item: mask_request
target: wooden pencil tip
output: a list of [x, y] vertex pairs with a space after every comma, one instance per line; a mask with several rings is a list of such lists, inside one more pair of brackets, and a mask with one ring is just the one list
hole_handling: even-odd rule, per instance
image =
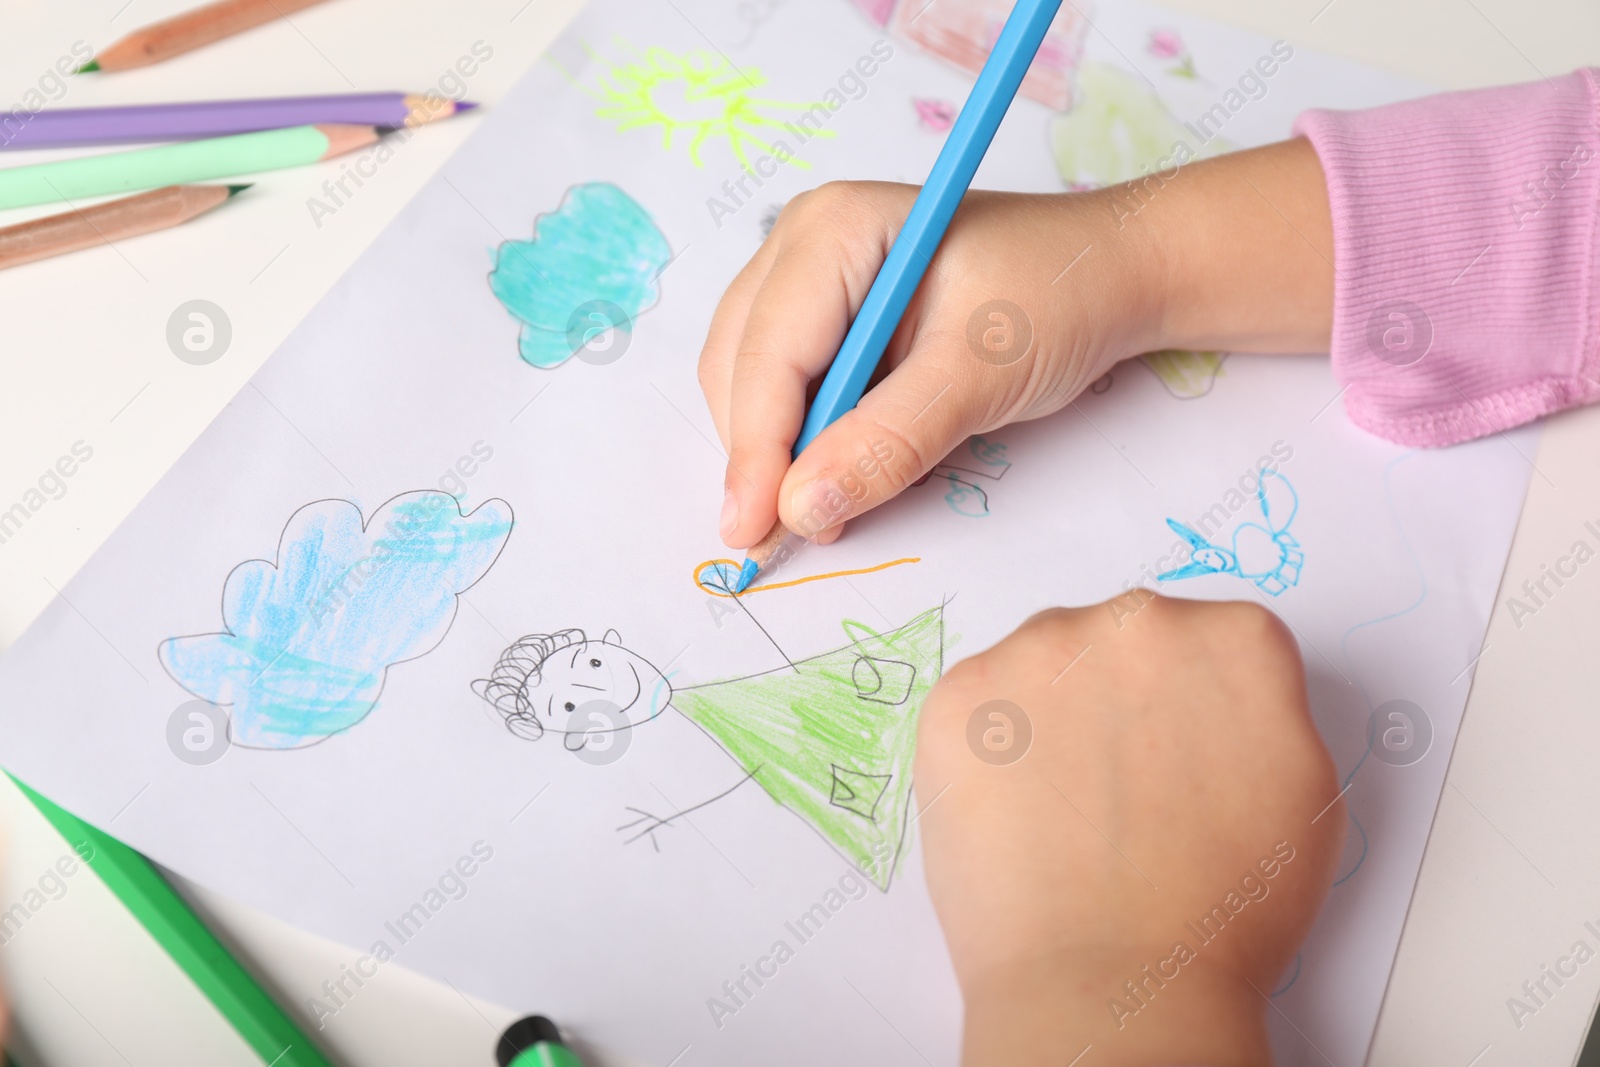
[[101, 68], [97, 60], [91, 60], [77, 68], [73, 73], [78, 74], [99, 71]]
[[327, 138], [328, 146], [322, 156], [323, 160], [372, 144], [389, 128], [364, 125], [334, 124], [318, 124], [314, 127]]
[[475, 103], [462, 101], [458, 102], [436, 95], [420, 95], [412, 94], [403, 98], [408, 112], [403, 124], [407, 128], [414, 128], [458, 114], [476, 107]]
[[231, 184], [227, 186], [229, 198], [251, 187], [255, 183], [245, 183], [243, 184]]

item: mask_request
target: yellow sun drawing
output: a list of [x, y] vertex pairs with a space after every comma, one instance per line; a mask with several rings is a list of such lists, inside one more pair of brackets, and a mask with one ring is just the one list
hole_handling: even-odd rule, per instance
[[[808, 164], [794, 157], [795, 143], [767, 139], [778, 131], [788, 132], [800, 143], [814, 136], [833, 137], [833, 131], [820, 128], [831, 110], [821, 102], [792, 103], [752, 95], [767, 81], [755, 67], [736, 68], [718, 54], [690, 53], [680, 56], [657, 47], [648, 49], [641, 60], [611, 67], [603, 77], [597, 96], [603, 101], [596, 114], [616, 123], [618, 132], [660, 126], [663, 148], [670, 153], [679, 134], [688, 136], [688, 156], [696, 167], [705, 166], [700, 151], [710, 141], [725, 139], [742, 168], [751, 169], [750, 152], [772, 155], [806, 169]], [[792, 122], [773, 116], [782, 111], [803, 113]]]

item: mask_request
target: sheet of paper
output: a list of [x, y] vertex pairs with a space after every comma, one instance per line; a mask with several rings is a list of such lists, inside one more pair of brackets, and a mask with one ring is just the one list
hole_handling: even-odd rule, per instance
[[[960, 1001], [923, 883], [910, 764], [916, 703], [944, 664], [990, 645], [1035, 609], [1102, 600], [1187, 566], [1160, 586], [1174, 596], [1260, 599], [1293, 626], [1306, 659], [1317, 721], [1349, 785], [1350, 843], [1318, 927], [1272, 999], [1279, 1062], [1357, 1065], [1364, 1058], [1527, 477], [1528, 431], [1439, 452], [1406, 452], [1351, 427], [1324, 359], [1170, 353], [1124, 364], [1064, 413], [965, 443], [926, 480], [826, 550], [805, 550], [737, 603], [715, 590], [723, 456], [695, 383], [695, 361], [714, 303], [788, 197], [831, 178], [921, 179], [1007, 5], [997, 2], [598, 0], [332, 292], [0, 663], [0, 759], [21, 778], [185, 875], [351, 947], [349, 965], [321, 988], [289, 991], [307, 1016], [325, 1026], [393, 961], [510, 1005], [548, 1012], [590, 1039], [662, 1064], [955, 1063]], [[1170, 162], [1179, 141], [1194, 155], [1281, 138], [1305, 106], [1359, 107], [1419, 94], [1424, 87], [1173, 12], [1105, 0], [1092, 10], [1067, 6], [978, 176], [981, 186], [1048, 192], [1125, 180]]]

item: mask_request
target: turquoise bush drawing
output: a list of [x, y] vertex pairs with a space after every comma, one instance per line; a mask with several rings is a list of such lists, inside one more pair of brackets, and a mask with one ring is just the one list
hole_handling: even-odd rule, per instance
[[1262, 471], [1256, 494], [1262, 522], [1242, 522], [1234, 528], [1229, 549], [1215, 544], [1186, 524], [1167, 518], [1167, 525], [1193, 547], [1190, 563], [1158, 575], [1160, 581], [1191, 578], [1210, 574], [1231, 574], [1254, 583], [1269, 595], [1277, 596], [1299, 583], [1304, 556], [1297, 541], [1287, 530], [1298, 510], [1298, 496], [1288, 479], [1274, 471]]
[[[633, 319], [659, 301], [658, 275], [673, 257], [670, 246], [647, 212], [613, 183], [595, 182], [571, 187], [555, 211], [536, 218], [533, 240], [507, 240], [495, 252], [495, 265], [488, 277], [492, 293], [520, 324], [519, 349], [522, 360], [539, 368], [557, 367], [611, 331], [631, 334]], [[620, 339], [612, 337], [608, 342], [614, 354]]]
[[366, 524], [357, 505], [342, 499], [318, 500], [293, 513], [280, 538], [276, 563], [257, 558], [237, 565], [225, 580], [222, 600], [223, 632], [170, 638], [159, 646], [159, 659], [170, 676], [193, 695], [230, 711], [229, 741], [249, 748], [286, 749], [315, 743], [358, 724], [376, 705], [389, 666], [424, 655], [442, 642], [458, 611], [457, 597], [480, 579], [495, 562], [513, 527], [512, 509], [503, 500], [493, 499], [464, 514], [454, 496], [433, 490], [405, 493], [378, 507]]
[[921, 485], [936, 477], [946, 480], [949, 487], [944, 498], [951, 510], [966, 517], [985, 518], [991, 514], [989, 495], [976, 479], [984, 479], [998, 483], [1011, 468], [1011, 461], [1006, 458], [1007, 445], [976, 435], [968, 440], [967, 453], [979, 466], [965, 466], [945, 460], [935, 465], [931, 471], [913, 484]]

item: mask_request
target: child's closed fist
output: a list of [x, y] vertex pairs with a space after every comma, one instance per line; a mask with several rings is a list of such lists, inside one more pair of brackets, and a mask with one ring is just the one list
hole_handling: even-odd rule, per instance
[[922, 707], [916, 776], [928, 879], [966, 1001], [965, 1064], [1064, 1065], [1091, 1043], [1100, 1065], [1266, 1065], [1266, 1003], [1315, 917], [1337, 862], [1345, 818], [1334, 768], [1309, 717], [1302, 667], [1293, 639], [1275, 617], [1255, 604], [1171, 601], [1141, 590], [1104, 605], [1042, 613], [995, 647], [949, 670]]

